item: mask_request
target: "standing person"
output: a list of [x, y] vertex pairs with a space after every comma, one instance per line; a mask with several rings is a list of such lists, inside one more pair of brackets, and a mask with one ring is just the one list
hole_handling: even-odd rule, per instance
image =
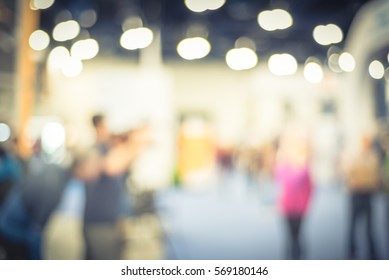
[[44, 234], [43, 250], [45, 259], [67, 259], [71, 260], [83, 259], [85, 253], [83, 233], [83, 222], [85, 207], [86, 184], [91, 185], [99, 179], [101, 172], [101, 167], [100, 154], [94, 149], [89, 149], [74, 154], [74, 159], [71, 166], [69, 179], [65, 187], [60, 200], [55, 210], [48, 221]]
[[35, 170], [31, 167], [17, 188], [13, 188], [6, 196], [0, 215], [0, 238], [6, 243], [6, 254], [8, 259], [41, 259], [42, 234], [49, 218], [59, 201], [68, 178], [68, 172], [59, 166], [48, 164], [43, 164], [41, 168]]
[[386, 127], [386, 130], [381, 140], [381, 145], [384, 152], [384, 158], [381, 171], [382, 181], [382, 188], [384, 193], [386, 197], [386, 217], [385, 215], [386, 221], [386, 227], [387, 245], [387, 249], [388, 259], [389, 257], [389, 131]]
[[99, 179], [94, 183], [87, 184], [86, 193], [86, 201], [84, 221], [84, 230], [87, 259], [121, 259], [121, 243], [122, 239], [120, 227], [120, 217], [130, 212], [127, 192], [125, 188], [125, 181], [128, 170], [138, 154], [142, 145], [141, 137], [135, 133], [131, 135], [123, 135], [119, 141], [115, 141], [118, 137], [113, 137], [107, 126], [103, 115], [95, 115], [92, 120], [96, 135], [96, 139], [95, 146], [99, 152], [102, 159], [102, 171]]
[[280, 209], [285, 218], [288, 232], [288, 245], [286, 259], [302, 259], [301, 233], [301, 227], [311, 198], [312, 188], [312, 183], [308, 159], [308, 145], [306, 136], [293, 130], [286, 132], [281, 139], [275, 167], [275, 178], [281, 187], [279, 201]]
[[367, 233], [369, 249], [369, 259], [377, 259], [376, 251], [374, 246], [373, 227], [372, 199], [380, 184], [380, 172], [379, 157], [373, 146], [371, 139], [367, 134], [361, 138], [356, 151], [347, 158], [344, 164], [345, 179], [350, 192], [351, 202], [351, 219], [349, 231], [349, 247], [348, 258], [353, 259], [357, 257], [356, 239], [357, 225], [358, 221], [365, 219], [364, 229]]
[[6, 148], [0, 145], [0, 212], [1, 210], [1, 206], [7, 195], [14, 185], [16, 185], [20, 181], [23, 174], [21, 165], [17, 157], [6, 149]]

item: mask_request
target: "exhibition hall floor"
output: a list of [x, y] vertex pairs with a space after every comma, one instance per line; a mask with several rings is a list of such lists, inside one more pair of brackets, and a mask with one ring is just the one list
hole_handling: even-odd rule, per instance
[[[161, 193], [156, 197], [157, 207], [165, 237], [165, 246], [166, 258], [171, 259], [285, 259], [285, 251], [284, 224], [277, 208], [277, 186], [269, 182], [260, 184], [250, 183], [244, 175], [236, 173], [226, 177], [221, 184], [200, 190], [174, 189]], [[347, 191], [342, 186], [322, 186], [315, 189], [310, 209], [303, 227], [304, 250], [306, 259], [343, 259], [347, 257], [348, 203]], [[385, 217], [385, 197], [381, 194], [377, 194], [374, 199], [374, 219], [376, 228], [375, 237], [379, 257], [388, 259], [387, 245]], [[362, 233], [357, 236], [361, 249], [358, 253], [358, 258], [367, 258], [365, 237]]]

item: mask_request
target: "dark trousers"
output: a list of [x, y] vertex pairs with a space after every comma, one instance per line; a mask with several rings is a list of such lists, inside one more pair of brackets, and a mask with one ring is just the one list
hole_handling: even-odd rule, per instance
[[356, 237], [357, 227], [358, 221], [362, 221], [365, 220], [364, 227], [362, 228], [367, 234], [369, 250], [369, 259], [377, 259], [374, 243], [373, 231], [372, 212], [372, 199], [373, 193], [351, 193], [351, 221], [349, 235], [349, 258], [354, 259], [356, 256]]
[[386, 225], [387, 225], [386, 229], [387, 229], [386, 233], [387, 239], [386, 237], [387, 241], [387, 259], [389, 259], [389, 192], [386, 197], [387, 199], [386, 210], [387, 208], [386, 215]]
[[30, 259], [30, 255], [29, 254], [27, 245], [9, 240], [9, 239], [1, 235], [0, 236], [0, 250], [2, 255], [0, 257], [0, 261], [1, 259], [14, 260], [23, 260]]
[[286, 217], [288, 236], [288, 245], [286, 254], [286, 258], [289, 259], [301, 259], [302, 253], [300, 237], [300, 231], [303, 217], [300, 215], [290, 215]]
[[118, 224], [114, 223], [89, 223], [84, 225], [84, 235], [86, 255], [86, 259], [91, 260], [120, 260], [122, 247], [120, 234]]

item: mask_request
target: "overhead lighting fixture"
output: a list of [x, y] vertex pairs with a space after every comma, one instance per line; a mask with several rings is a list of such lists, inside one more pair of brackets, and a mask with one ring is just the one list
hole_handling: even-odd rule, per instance
[[124, 21], [122, 25], [122, 30], [125, 31], [130, 30], [128, 29], [133, 29], [141, 27], [143, 27], [143, 22], [141, 18], [137, 16], [131, 16]]
[[292, 75], [296, 73], [298, 66], [298, 64], [296, 60], [292, 55], [285, 53], [281, 54], [275, 54], [270, 57], [268, 62], [268, 66], [271, 73], [278, 76], [283, 76]]
[[240, 71], [241, 70], [247, 70], [252, 68], [256, 66], [258, 62], [258, 58], [256, 53], [251, 49], [247, 48], [236, 48], [229, 50], [226, 55], [226, 62], [229, 67], [234, 70]]
[[208, 55], [211, 49], [211, 45], [210, 44], [207, 40], [201, 37], [196, 37], [192, 38], [188, 38], [181, 41], [177, 46], [177, 51], [179, 55], [183, 58], [187, 60], [191, 60], [200, 59]]
[[342, 70], [339, 65], [339, 59], [340, 55], [338, 53], [334, 53], [330, 55], [328, 59], [328, 66], [330, 70], [336, 73], [338, 73], [342, 72]]
[[383, 78], [385, 73], [385, 69], [383, 65], [380, 61], [376, 60], [375, 60], [371, 62], [368, 69], [369, 71], [370, 76], [374, 79], [381, 79]]
[[304, 76], [307, 81], [311, 83], [319, 83], [322, 81], [323, 77], [323, 71], [322, 67], [319, 63], [315, 62], [308, 62], [304, 67]]
[[235, 48], [248, 48], [254, 50], [256, 50], [256, 45], [254, 41], [251, 38], [244, 36], [240, 37], [235, 41]]
[[225, 4], [226, 0], [185, 0], [185, 4], [188, 9], [194, 12], [200, 13], [209, 10], [216, 10], [220, 8]]
[[149, 28], [143, 27], [139, 27], [141, 28], [130, 29], [124, 32], [122, 35], [120, 39], [120, 43], [122, 47], [129, 50], [133, 50], [145, 48], [149, 46], [152, 42], [153, 38], [153, 33]]
[[293, 19], [289, 12], [286, 11], [281, 9], [274, 9], [276, 10], [271, 10], [263, 11], [258, 14], [257, 20], [260, 27], [267, 31], [271, 31], [287, 29], [293, 25]]
[[64, 47], [63, 46], [59, 46], [50, 51], [47, 62], [49, 67], [49, 68], [55, 70], [62, 69], [62, 68], [68, 60], [70, 58], [70, 54], [68, 50]]
[[31, 48], [37, 51], [41, 51], [45, 49], [49, 46], [50, 41], [50, 37], [49, 36], [45, 31], [41, 30], [36, 30], [30, 35], [29, 40], [29, 44]]
[[354, 58], [351, 54], [347, 52], [343, 52], [339, 57], [339, 61], [338, 62], [341, 69], [346, 72], [351, 72], [355, 69], [356, 65], [355, 59]]
[[94, 58], [98, 53], [99, 49], [99, 46], [97, 41], [93, 39], [84, 39], [86, 40], [82, 40], [75, 42], [71, 48], [71, 56], [80, 60], [85, 60]]
[[30, 3], [30, 8], [34, 10], [38, 10], [39, 9], [43, 10], [48, 8], [52, 6], [54, 4], [55, 0], [31, 0]]
[[333, 24], [329, 24], [327, 25], [319, 25], [314, 28], [313, 33], [313, 37], [316, 42], [321, 45], [326, 45], [335, 44], [341, 42], [343, 39], [343, 33], [341, 29], [337, 25]]
[[4, 123], [0, 123], [0, 142], [5, 142], [9, 139], [11, 135], [11, 131], [9, 126], [8, 125]]
[[74, 39], [75, 38], [79, 35], [80, 31], [80, 26], [77, 22], [73, 20], [69, 20], [69, 21], [62, 22], [58, 24], [54, 27], [53, 34], [54, 41], [55, 40], [61, 42]]
[[96, 23], [97, 19], [97, 15], [96, 11], [92, 9], [89, 9], [82, 12], [79, 18], [79, 23], [81, 27], [85, 28], [89, 28], [93, 26]]
[[62, 72], [64, 76], [71, 78], [76, 77], [80, 75], [83, 69], [83, 65], [81, 61], [78, 59], [71, 57], [69, 57], [62, 67]]

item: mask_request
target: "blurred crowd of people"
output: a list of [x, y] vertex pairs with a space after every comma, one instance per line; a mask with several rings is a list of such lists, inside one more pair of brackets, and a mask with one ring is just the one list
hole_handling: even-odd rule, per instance
[[[133, 202], [129, 193], [126, 180], [132, 164], [147, 143], [147, 125], [140, 126], [127, 133], [116, 135], [109, 132], [104, 115], [95, 115], [92, 119], [92, 123], [96, 136], [94, 145], [80, 150], [71, 151], [72, 157], [71, 164], [67, 166], [52, 164], [43, 158], [39, 139], [34, 145], [33, 152], [29, 158], [18, 157], [14, 145], [0, 146], [0, 242], [1, 258], [12, 259], [40, 259], [48, 257], [43, 255], [45, 246], [53, 246], [50, 251], [56, 253], [50, 258], [81, 259], [120, 259], [123, 239], [121, 225], [121, 218], [130, 216], [133, 212]], [[51, 241], [45, 239], [45, 231], [53, 220], [62, 220], [58, 225], [69, 224], [79, 231], [74, 233], [68, 231], [62, 226], [63, 231], [51, 236]], [[84, 245], [72, 251], [65, 252], [67, 247], [64, 243], [67, 238]], [[57, 251], [54, 247], [60, 246]]]
[[[125, 232], [121, 220], [134, 214], [134, 199], [128, 191], [128, 180], [132, 165], [150, 141], [148, 125], [142, 125], [127, 133], [115, 135], [109, 130], [104, 115], [94, 115], [91, 122], [96, 134], [94, 146], [72, 152], [72, 161], [68, 167], [48, 163], [42, 157], [38, 140], [35, 146], [29, 159], [20, 158], [15, 147], [16, 140], [0, 146], [0, 259], [121, 259]], [[249, 184], [258, 182], [259, 178], [269, 178], [277, 183], [279, 190], [278, 206], [285, 223], [286, 240], [288, 240], [285, 259], [301, 259], [305, 257], [305, 245], [301, 236], [305, 217], [309, 210], [317, 183], [312, 173], [313, 161], [312, 140], [309, 132], [296, 124], [285, 128], [278, 138], [261, 144], [260, 146], [219, 148], [216, 152], [216, 160], [223, 175], [236, 169], [248, 174]], [[389, 130], [383, 129], [377, 134], [363, 134], [355, 141], [356, 145], [351, 149], [342, 148], [332, 168], [338, 170], [348, 191], [350, 199], [350, 217], [347, 254], [345, 258], [351, 259], [356, 258], [359, 244], [356, 240], [356, 233], [364, 230], [367, 234], [370, 259], [378, 259], [373, 229], [373, 195], [380, 191], [387, 193], [387, 222], [389, 226]], [[181, 141], [188, 141], [186, 145], [179, 144], [181, 153], [186, 149], [195, 156], [195, 160], [190, 161], [186, 153], [184, 167], [178, 170], [182, 172], [209, 160], [213, 144], [207, 140], [191, 142], [181, 137]], [[196, 127], [196, 132], [200, 132], [198, 123], [192, 123], [190, 128]], [[50, 226], [52, 234], [48, 237], [44, 234]], [[50, 254], [45, 253], [44, 247], [51, 247]], [[199, 154], [203, 149], [207, 153], [203, 158]], [[77, 232], [69, 233], [68, 228], [77, 229]], [[206, 150], [200, 147], [206, 142]]]
[[[254, 184], [261, 185], [261, 181], [265, 178], [272, 180], [279, 186], [278, 204], [280, 213], [285, 218], [287, 246], [285, 259], [299, 259], [304, 258], [304, 240], [301, 236], [301, 230], [304, 218], [309, 210], [315, 188], [321, 184], [319, 175], [315, 177], [314, 170], [315, 160], [314, 141], [311, 133], [299, 126], [292, 125], [285, 128], [277, 139], [259, 144], [237, 149], [232, 148], [220, 149], [218, 155], [218, 161], [223, 170], [229, 170], [235, 167], [244, 171], [248, 178], [248, 185]], [[349, 196], [349, 221], [347, 239], [347, 253], [343, 258], [350, 259], [358, 258], [357, 252], [361, 249], [357, 237], [357, 232], [366, 233], [368, 246], [368, 259], [378, 259], [384, 256], [378, 256], [374, 227], [375, 214], [373, 205], [375, 193], [383, 193], [386, 197], [387, 210], [386, 221], [382, 221], [381, 227], [387, 225], [386, 234], [389, 239], [389, 131], [384, 125], [377, 133], [363, 133], [354, 141], [355, 145], [350, 144], [351, 148], [347, 147], [338, 138], [335, 158], [328, 162], [329, 168], [333, 169], [331, 173], [335, 178], [326, 181], [333, 185], [326, 186], [337, 188], [339, 183], [344, 186]]]

